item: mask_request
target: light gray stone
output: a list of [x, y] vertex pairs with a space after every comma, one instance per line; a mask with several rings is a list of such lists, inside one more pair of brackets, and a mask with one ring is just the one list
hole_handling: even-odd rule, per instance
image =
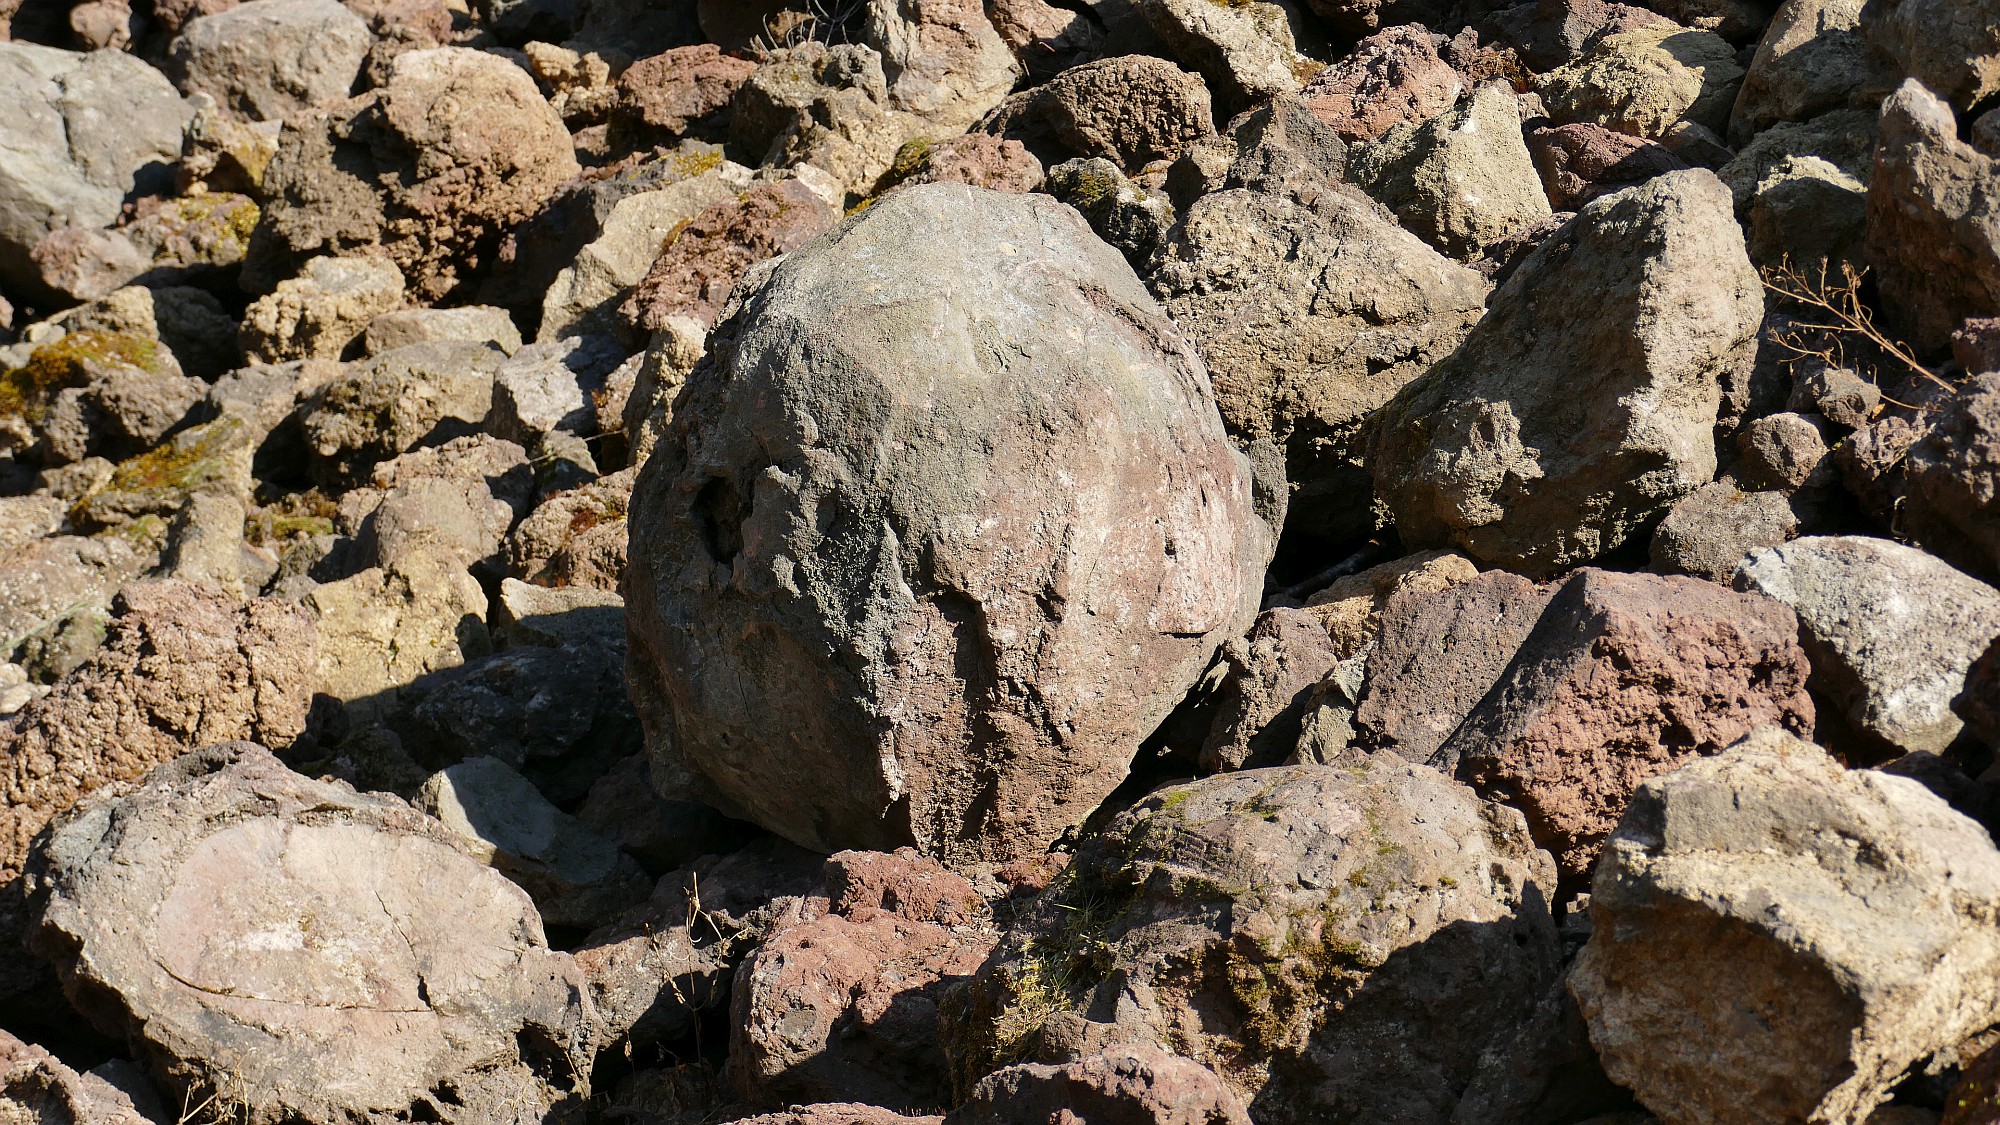
[[257, 121], [277, 121], [349, 96], [375, 40], [365, 21], [337, 0], [252, 0], [190, 21], [174, 41], [169, 55], [184, 93], [207, 93], [220, 105]]

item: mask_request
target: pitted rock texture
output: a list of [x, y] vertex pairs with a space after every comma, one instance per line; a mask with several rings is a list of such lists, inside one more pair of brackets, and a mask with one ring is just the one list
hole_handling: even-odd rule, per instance
[[1201, 363], [1116, 255], [1092, 239], [1075, 214], [1049, 201], [933, 184], [889, 195], [829, 237], [786, 257], [719, 332], [711, 358], [694, 376], [634, 493], [628, 582], [634, 691], [655, 756], [691, 770], [722, 808], [811, 847], [914, 845], [954, 861], [1037, 853], [1121, 781], [1133, 754], [1226, 637], [1243, 628], [1256, 604], [1271, 533], [1253, 513], [1248, 466], [1226, 442]]
[[421, 1112], [441, 1121], [494, 1121], [489, 1108], [511, 1100], [536, 1117], [571, 1093], [589, 1044], [589, 1023], [576, 964], [548, 947], [527, 894], [467, 855], [450, 832], [396, 799], [297, 776], [259, 746], [229, 742], [176, 760], [127, 796], [94, 800], [54, 827], [36, 892], [44, 906], [34, 944], [56, 967], [67, 993], [106, 1034], [127, 1036], [170, 1091], [226, 1091], [244, 1120], [260, 1125], [294, 1121], [325, 1125]]

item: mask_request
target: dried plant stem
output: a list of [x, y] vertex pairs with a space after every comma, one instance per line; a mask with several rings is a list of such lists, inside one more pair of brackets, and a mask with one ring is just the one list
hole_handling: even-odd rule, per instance
[[1829, 263], [1822, 258], [1815, 272], [1802, 271], [1787, 258], [1761, 271], [1764, 286], [1776, 295], [1823, 316], [1826, 322], [1796, 323], [1789, 331], [1773, 333], [1772, 341], [1794, 353], [1794, 359], [1815, 358], [1839, 366], [1838, 346], [1816, 346], [1803, 338], [1805, 333], [1824, 332], [1836, 338], [1858, 337], [1919, 376], [1948, 391], [1956, 390], [1950, 383], [1919, 361], [1907, 346], [1888, 335], [1875, 323], [1874, 314], [1859, 295], [1867, 271], [1842, 262], [1838, 278], [1831, 275]]

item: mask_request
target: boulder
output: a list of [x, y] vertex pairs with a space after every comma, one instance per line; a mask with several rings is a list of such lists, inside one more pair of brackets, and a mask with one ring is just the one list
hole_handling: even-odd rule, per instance
[[1916, 82], [1908, 81], [1884, 104], [1868, 199], [1867, 255], [1891, 327], [1905, 332], [1920, 354], [1943, 350], [1965, 318], [1989, 314], [2000, 305], [2000, 161], [1961, 141], [1951, 107]]
[[1906, 1071], [2000, 1019], [2000, 955], [1989, 919], [2000, 904], [2000, 857], [1985, 831], [1914, 781], [1877, 772], [1844, 770], [1820, 749], [1779, 732], [1765, 730], [1725, 753], [1641, 785], [1606, 851], [1591, 894], [1592, 934], [1568, 978], [1608, 1074], [1669, 1121], [1860, 1121], [1884, 1101]]
[[1890, 60], [1901, 74], [1936, 92], [1962, 112], [2000, 92], [2000, 9], [1990, 0], [1878, 0], [1865, 10], [1862, 29], [1870, 44]]
[[[567, 1096], [588, 1094], [589, 1019], [575, 962], [549, 949], [528, 895], [466, 854], [449, 831], [396, 799], [296, 775], [260, 746], [227, 742], [164, 766], [128, 795], [95, 800], [67, 814], [51, 831], [37, 888], [44, 905], [34, 947], [54, 964], [72, 1001], [106, 1034], [128, 1038], [166, 1087], [195, 1105], [211, 1093], [248, 1122], [325, 1125], [409, 1112], [445, 1122], [534, 1121]], [[496, 1117], [510, 1100], [523, 1109]]]
[[1829, 263], [1831, 276], [1837, 276], [1844, 265], [1859, 269], [1864, 258], [1868, 208], [1868, 185], [1828, 162], [1808, 156], [1782, 162], [1759, 182], [1749, 212], [1747, 245], [1754, 261], [1767, 268], [1789, 263], [1801, 264]]
[[1925, 435], [1908, 451], [1904, 471], [1907, 493], [1902, 510], [1906, 528], [1932, 552], [1989, 581], [2000, 580], [2000, 485], [2000, 374], [1976, 376], [1962, 385], [1935, 418]]
[[519, 330], [506, 310], [492, 306], [468, 306], [448, 309], [429, 308], [397, 310], [379, 315], [370, 321], [363, 337], [365, 352], [372, 357], [415, 344], [461, 342], [493, 345], [509, 356], [520, 350], [522, 342]]
[[1496, 685], [1433, 755], [1432, 764], [1455, 771], [1484, 795], [1523, 810], [1536, 842], [1553, 853], [1565, 882], [1581, 886], [1637, 785], [1702, 755], [1714, 755], [1765, 725], [1810, 735], [1815, 711], [1805, 686], [1811, 670], [1798, 644], [1796, 618], [1781, 604], [1760, 595], [1735, 593], [1701, 580], [1585, 569], [1561, 587]]
[[1822, 718], [1840, 717], [1868, 741], [1909, 751], [1944, 752], [1963, 726], [1950, 704], [1963, 688], [1969, 666], [2000, 633], [2000, 592], [1923, 552], [1882, 539], [1848, 536], [1807, 538], [1749, 555], [1737, 573], [1738, 588], [1760, 592], [1791, 608], [1798, 616], [1800, 641], [1812, 662], [1814, 691], [1825, 701]]
[[712, 327], [735, 286], [756, 263], [794, 251], [834, 225], [840, 216], [799, 179], [758, 184], [741, 193], [720, 200], [686, 222], [661, 249], [619, 310], [626, 324], [642, 335], [661, 330], [669, 317], [685, 316]]
[[311, 475], [324, 486], [344, 489], [371, 475], [375, 466], [441, 436], [456, 424], [464, 434], [483, 423], [492, 406], [495, 373], [508, 358], [495, 346], [463, 342], [437, 342], [398, 349], [346, 367], [315, 394], [301, 421]]
[[[24, 935], [20, 879], [34, 838], [58, 815], [101, 787], [129, 784], [191, 749], [219, 741], [256, 738], [283, 749], [304, 732], [312, 695], [316, 637], [311, 619], [295, 607], [260, 598], [240, 607], [222, 593], [183, 582], [128, 585], [115, 605], [103, 649], [51, 691], [0, 722], [0, 760], [7, 762], [0, 827], [0, 933], [13, 941]], [[23, 966], [17, 962], [0, 977], [0, 992], [11, 991]]]
[[1342, 578], [1306, 599], [1308, 610], [1325, 626], [1341, 661], [1363, 656], [1375, 644], [1383, 626], [1381, 616], [1390, 600], [1402, 593], [1421, 594], [1436, 593], [1470, 581], [1480, 573], [1477, 567], [1462, 555], [1444, 551], [1426, 551], [1388, 562]]
[[1362, 426], [1374, 411], [1456, 349], [1482, 313], [1487, 286], [1477, 274], [1448, 260], [1399, 225], [1384, 209], [1352, 188], [1335, 188], [1302, 198], [1242, 188], [1204, 196], [1173, 231], [1150, 282], [1177, 326], [1195, 341], [1214, 379], [1223, 418], [1241, 439], [1270, 441], [1283, 451], [1292, 492], [1290, 523], [1337, 541], [1371, 531], [1375, 520], [1362, 479]]
[[1313, 113], [1346, 142], [1371, 141], [1400, 124], [1419, 125], [1452, 107], [1467, 88], [1467, 78], [1443, 59], [1439, 52], [1440, 38], [1421, 25], [1387, 27], [1362, 39], [1349, 54], [1312, 76], [1298, 95]]
[[459, 666], [490, 651], [491, 643], [484, 621], [488, 599], [479, 584], [456, 560], [418, 551], [389, 567], [372, 567], [335, 581], [314, 585], [299, 599], [318, 616], [320, 642], [316, 690], [343, 704], [358, 718], [366, 719], [394, 709], [401, 690], [425, 674]]
[[1736, 49], [1718, 35], [1665, 24], [1604, 36], [1576, 61], [1539, 78], [1536, 85], [1552, 118], [1561, 124], [1590, 123], [1649, 139], [1661, 138], [1682, 121], [1691, 121], [1718, 133], [1726, 131], [1744, 71], [1736, 62]]
[[1593, 124], [1578, 123], [1554, 127], [1540, 126], [1527, 133], [1526, 140], [1548, 200], [1557, 209], [1570, 212], [1605, 195], [1630, 187], [1642, 185], [1663, 174], [1689, 168], [1688, 163], [1661, 144]]
[[946, 1116], [947, 1125], [1053, 1125], [1073, 1121], [1102, 1125], [1249, 1125], [1251, 1119], [1241, 1100], [1212, 1070], [1151, 1045], [1112, 1046], [1104, 1051], [1065, 1065], [1021, 1064], [995, 1072], [975, 1086], [968, 1101]]
[[[1722, 185], [1710, 172], [1694, 170], [1667, 174], [1642, 187], [1597, 200], [1527, 257], [1494, 295], [1488, 313], [1453, 356], [1407, 386], [1381, 413], [1370, 460], [1378, 494], [1394, 513], [1404, 542], [1415, 547], [1454, 545], [1478, 561], [1545, 578], [1614, 548], [1715, 475], [1714, 431], [1725, 381], [1753, 360], [1764, 298]], [[1566, 292], [1563, 332], [1543, 331], [1545, 292]]]
[[1112, 822], [1034, 904], [981, 970], [962, 1009], [947, 1024], [947, 1043], [963, 1084], [1015, 1059], [1075, 1060], [1121, 1044], [1173, 1045], [1175, 1052], [1214, 1070], [1262, 1122], [1448, 1121], [1488, 1039], [1528, 1015], [1556, 975], [1560, 953], [1547, 903], [1555, 881], [1550, 860], [1530, 843], [1518, 813], [1481, 803], [1469, 790], [1420, 765], [1380, 760], [1352, 766], [1302, 765], [1227, 774], [1155, 792]]
[[246, 284], [267, 290], [291, 272], [289, 262], [375, 247], [413, 280], [413, 293], [429, 303], [454, 292], [473, 271], [491, 265], [503, 233], [533, 217], [578, 170], [569, 133], [524, 69], [496, 55], [457, 46], [403, 52], [389, 66], [385, 82], [368, 95], [329, 111], [299, 114], [287, 122], [276, 157], [264, 175], [265, 209], [245, 272]]
[[1256, 0], [1218, 4], [1208, 0], [1136, 0], [1136, 6], [1175, 61], [1205, 77], [1225, 115], [1240, 112], [1276, 94], [1296, 94], [1305, 78], [1320, 67], [1299, 53], [1293, 21], [1300, 14], [1292, 5]]
[[43, 1048], [25, 1043], [8, 1032], [0, 1030], [0, 1118], [19, 1125], [67, 1125], [86, 1121], [92, 1125], [158, 1125], [166, 1119], [164, 1109], [130, 1064], [119, 1059], [80, 1074]]
[[545, 440], [552, 435], [595, 436], [616, 427], [616, 422], [598, 417], [598, 407], [605, 399], [610, 376], [629, 356], [611, 336], [591, 334], [542, 340], [527, 346], [506, 359], [493, 374], [491, 406], [482, 423], [483, 431], [537, 451], [537, 455], [546, 457]]
[[268, 364], [301, 359], [339, 359], [376, 319], [405, 305], [405, 277], [390, 260], [373, 257], [318, 257], [307, 263], [299, 276], [279, 283], [274, 291], [254, 301], [244, 315], [239, 343], [251, 359]]
[[625, 574], [629, 534], [626, 518], [637, 470], [627, 470], [549, 497], [510, 534], [507, 546], [508, 567], [515, 576], [529, 582], [558, 587], [576, 587], [616, 592]]
[[1759, 186], [1785, 167], [1813, 157], [1866, 184], [1871, 178], [1877, 130], [1876, 113], [1871, 109], [1835, 109], [1803, 122], [1780, 122], [1763, 130], [1741, 147], [1740, 153], [1716, 170], [1730, 190], [1740, 213], [1746, 210], [1752, 202]]
[[1714, 481], [1675, 504], [1655, 530], [1651, 545], [1651, 570], [1663, 574], [1687, 574], [1721, 584], [1731, 583], [1740, 564], [1752, 551], [1780, 546], [1797, 535], [1801, 523], [1784, 492], [1771, 491], [1742, 492], [1735, 483]]
[[220, 105], [256, 121], [281, 121], [298, 113], [349, 98], [374, 41], [365, 21], [336, 0], [253, 0], [191, 21], [173, 42], [169, 58], [184, 93], [208, 93]]
[[1446, 590], [1407, 590], [1391, 596], [1381, 610], [1380, 635], [1368, 659], [1368, 677], [1354, 717], [1354, 747], [1367, 752], [1390, 752], [1412, 762], [1428, 762], [1506, 672], [1546, 609], [1552, 592], [1505, 571], [1490, 571]]
[[1882, 84], [1883, 76], [1859, 29], [1864, 0], [1787, 0], [1776, 13], [1749, 66], [1730, 117], [1729, 136], [1740, 147], [1764, 129], [1782, 121], [1804, 121], [1830, 111], [1844, 108], [1863, 91]]
[[1227, 442], [1200, 362], [1124, 264], [1067, 209], [1048, 199], [935, 184], [890, 194], [828, 237], [790, 254], [729, 314], [639, 479], [630, 517], [631, 680], [656, 761], [684, 763], [723, 810], [813, 847], [906, 845], [957, 860], [1037, 854], [1117, 787], [1141, 739], [1165, 717], [1223, 640], [1246, 626], [1259, 597], [1272, 534], [1253, 513], [1248, 466]]
[[39, 293], [40, 273], [28, 255], [47, 233], [66, 227], [101, 228], [115, 223], [127, 198], [137, 189], [167, 188], [165, 168], [179, 157], [187, 109], [167, 78], [134, 56], [118, 50], [80, 54], [22, 42], [0, 42], [0, 103], [13, 107], [0, 131], [0, 278], [12, 292]]
[[77, 331], [34, 348], [19, 367], [0, 372], [0, 459], [38, 462], [47, 466], [68, 465], [93, 456], [122, 460], [150, 450], [202, 398], [202, 383], [185, 375], [171, 352], [157, 342], [126, 332]]
[[635, 62], [616, 79], [617, 102], [612, 110], [613, 119], [629, 127], [677, 137], [694, 132], [711, 132], [724, 116], [738, 87], [756, 70], [756, 63], [724, 54], [716, 44], [706, 43], [676, 48]]
[[1141, 181], [1126, 177], [1112, 161], [1100, 157], [1067, 161], [1049, 169], [1041, 190], [1080, 212], [1098, 236], [1121, 252], [1135, 269], [1144, 269], [1154, 259], [1178, 219], [1170, 199]]
[[985, 126], [990, 130], [1030, 135], [1044, 133], [1065, 151], [1079, 157], [1108, 159], [1124, 171], [1136, 171], [1155, 161], [1176, 159], [1191, 143], [1216, 131], [1209, 90], [1201, 79], [1160, 58], [1125, 56], [1086, 63], [1069, 69], [1028, 92], [1016, 96]]
[[1549, 202], [1537, 179], [1535, 165], [1521, 133], [1519, 102], [1510, 87], [1495, 82], [1480, 88], [1469, 101], [1420, 124], [1400, 124], [1375, 141], [1353, 148], [1347, 166], [1349, 177], [1396, 213], [1402, 224], [1446, 254], [1460, 260], [1478, 258], [1552, 214]]

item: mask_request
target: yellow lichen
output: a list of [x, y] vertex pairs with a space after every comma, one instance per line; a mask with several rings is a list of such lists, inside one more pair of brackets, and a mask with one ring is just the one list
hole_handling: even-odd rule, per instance
[[163, 365], [163, 353], [158, 343], [128, 334], [84, 331], [69, 333], [58, 340], [37, 348], [25, 364], [0, 374], [0, 416], [24, 418], [31, 422], [41, 422], [59, 391], [82, 384], [93, 367], [124, 366], [158, 372]]

